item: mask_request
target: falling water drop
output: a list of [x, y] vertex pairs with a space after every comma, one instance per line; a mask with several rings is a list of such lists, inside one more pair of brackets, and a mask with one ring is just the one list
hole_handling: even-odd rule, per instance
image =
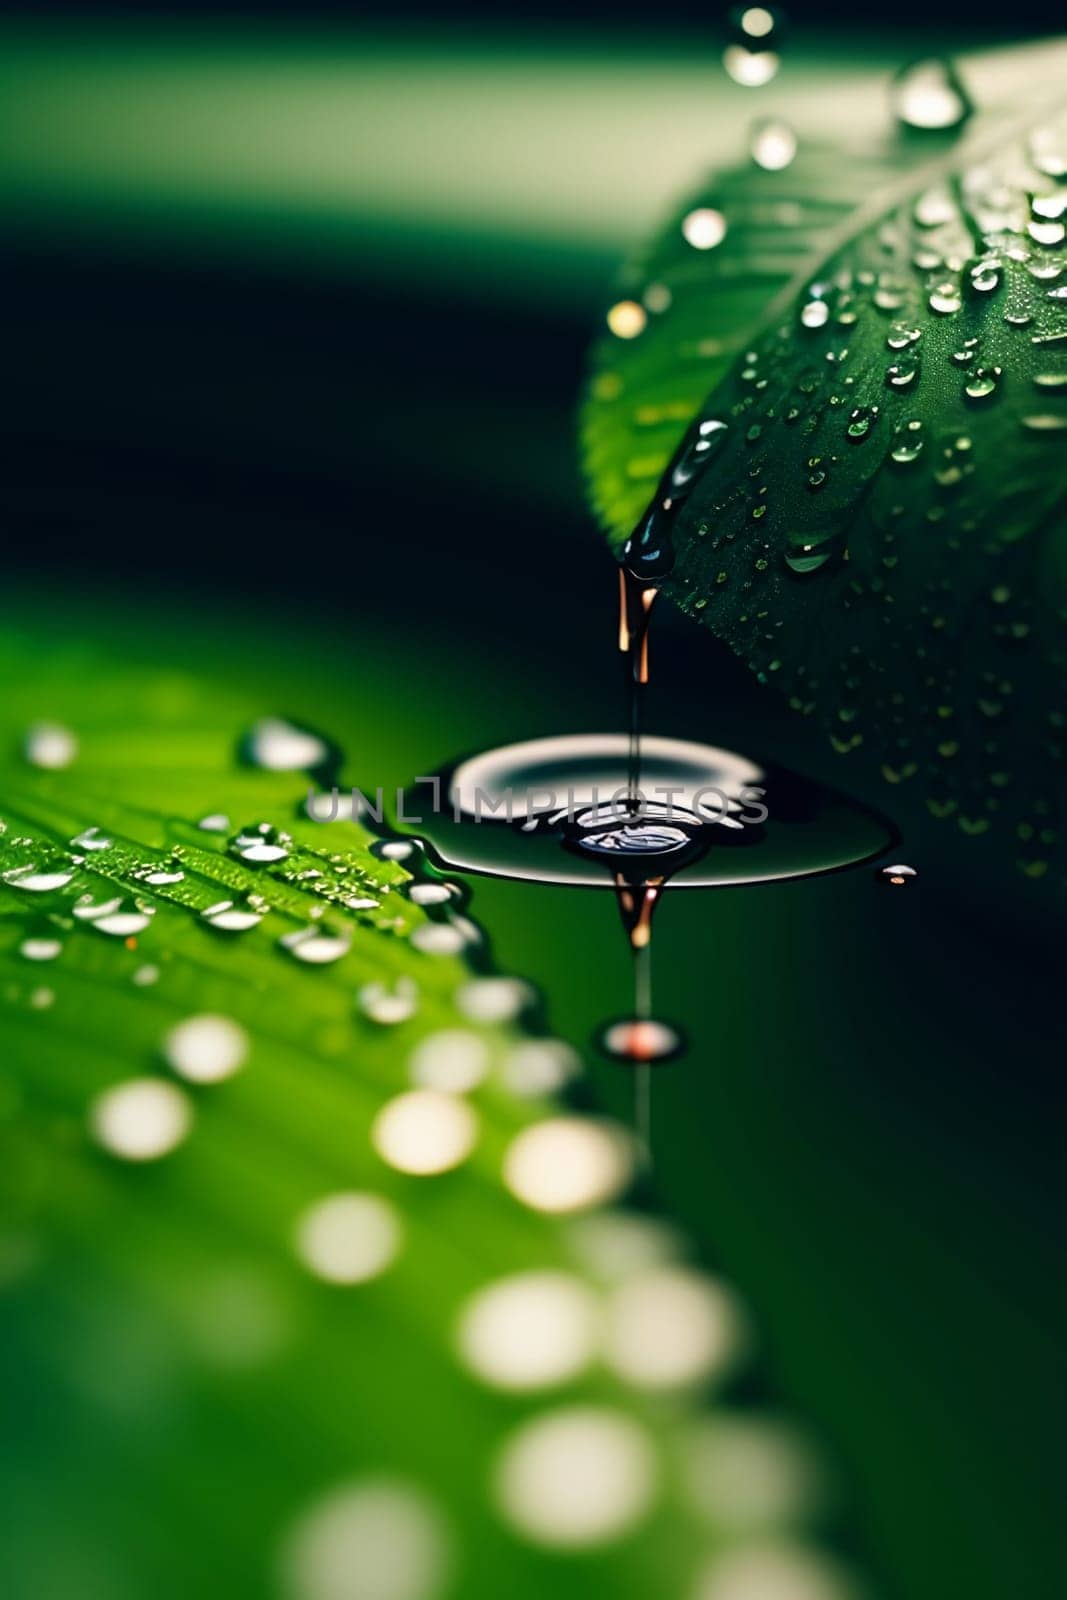
[[264, 822], [244, 827], [233, 842], [233, 850], [241, 859], [254, 864], [272, 863], [284, 860], [288, 857], [292, 843], [291, 836], [270, 824]]

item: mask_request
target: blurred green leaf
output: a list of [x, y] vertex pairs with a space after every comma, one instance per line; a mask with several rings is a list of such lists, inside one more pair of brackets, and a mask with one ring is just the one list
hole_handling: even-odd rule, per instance
[[[398, 863], [359, 822], [309, 819], [307, 766], [328, 782], [341, 760], [318, 735], [271, 716], [218, 682], [121, 668], [73, 644], [46, 658], [13, 641], [0, 645], [0, 1079], [2, 1347], [10, 1384], [3, 1494], [9, 1594], [70, 1598], [277, 1594], [309, 1600], [431, 1600], [434, 1596], [686, 1594], [698, 1583], [805, 1575], [842, 1600], [856, 1591], [803, 1533], [819, 1496], [806, 1445], [741, 1400], [707, 1407], [744, 1363], [747, 1320], [731, 1288], [686, 1260], [685, 1244], [664, 1222], [614, 1204], [642, 1183], [630, 1134], [577, 1108], [563, 1115], [544, 1095], [580, 1067], [573, 1050], [538, 1031], [540, 1003], [527, 985], [491, 972], [481, 933], [417, 849]], [[407, 1091], [430, 1084], [429, 1120], [397, 1130]]]
[[1067, 419], [1067, 321], [1062, 274], [1067, 133], [1062, 119], [1029, 117], [1023, 127], [990, 116], [959, 147], [903, 130], [894, 142], [866, 156], [825, 148], [803, 149], [787, 170], [729, 172], [692, 196], [624, 276], [620, 293], [641, 310], [597, 348], [582, 436], [593, 503], [617, 548], [633, 528], [687, 424], [697, 415], [725, 420], [730, 430], [678, 516], [676, 565], [663, 590], [827, 730], [837, 751], [874, 753], [887, 781], [920, 786], [930, 809], [972, 835], [995, 829], [1030, 877], [1047, 871], [1063, 796], [1063, 686], [1067, 644], [1067, 592], [1060, 451]]

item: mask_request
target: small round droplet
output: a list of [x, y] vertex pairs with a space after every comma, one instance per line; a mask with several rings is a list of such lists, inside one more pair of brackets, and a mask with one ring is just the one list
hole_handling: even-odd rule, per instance
[[918, 132], [939, 132], [955, 130], [966, 121], [972, 109], [970, 100], [953, 66], [947, 60], [931, 58], [917, 61], [902, 70], [895, 79], [892, 92], [894, 110], [902, 128]]
[[33, 766], [49, 770], [60, 770], [69, 766], [77, 756], [78, 744], [76, 736], [68, 729], [58, 724], [42, 722], [34, 725], [27, 732], [24, 745], [25, 758]]
[[886, 382], [889, 387], [901, 391], [911, 388], [920, 374], [920, 365], [916, 357], [903, 357], [886, 368]]
[[417, 855], [420, 845], [413, 839], [388, 839], [375, 841], [370, 847], [370, 853], [379, 859], [396, 862], [407, 862]]
[[809, 329], [817, 329], [825, 326], [829, 318], [829, 308], [825, 301], [817, 299], [811, 299], [801, 308], [800, 319], [803, 326]]
[[955, 281], [945, 279], [936, 284], [929, 294], [928, 303], [932, 310], [943, 315], [955, 314], [961, 309], [962, 301], [959, 286]]
[[227, 932], [239, 932], [246, 931], [258, 925], [266, 911], [251, 906], [246, 902], [224, 900], [200, 911], [201, 918], [214, 928]]
[[97, 1142], [110, 1153], [122, 1159], [137, 1162], [151, 1161], [166, 1155], [186, 1137], [192, 1125], [192, 1108], [185, 1094], [172, 1084], [154, 1078], [137, 1078], [119, 1084], [97, 1096], [89, 1110], [90, 1128]]
[[1001, 368], [996, 366], [978, 368], [973, 374], [966, 379], [964, 386], [964, 393], [970, 400], [984, 400], [995, 394], [1001, 375]]
[[155, 907], [132, 897], [119, 895], [100, 902], [93, 902], [88, 896], [73, 907], [73, 915], [80, 920], [87, 921], [95, 930], [113, 937], [126, 938], [135, 936], [146, 929], [155, 913]]
[[743, 6], [735, 9], [731, 14], [731, 20], [737, 31], [747, 39], [762, 40], [769, 38], [778, 25], [778, 14], [769, 8], [762, 6]]
[[859, 406], [851, 411], [849, 421], [846, 427], [846, 435], [851, 442], [858, 443], [863, 441], [869, 436], [872, 426], [877, 419], [878, 413], [878, 407]]
[[901, 464], [909, 464], [917, 459], [923, 450], [922, 425], [919, 420], [913, 419], [894, 430], [891, 460]]
[[22, 891], [34, 893], [47, 893], [66, 887], [74, 877], [74, 870], [58, 867], [47, 869], [31, 863], [5, 870], [0, 876], [5, 883]]
[[401, 977], [391, 984], [379, 981], [366, 984], [358, 991], [357, 1002], [359, 1008], [368, 1019], [380, 1025], [393, 1026], [409, 1020], [418, 1010], [418, 988], [413, 979]]
[[254, 725], [242, 743], [242, 755], [251, 765], [273, 771], [307, 771], [320, 767], [327, 759], [330, 753], [327, 744], [318, 736], [283, 719], [265, 717]]
[[607, 313], [606, 318], [609, 329], [618, 339], [629, 340], [638, 337], [644, 330], [647, 324], [647, 315], [644, 307], [634, 300], [623, 300], [613, 305]]
[[279, 940], [279, 945], [295, 958], [303, 963], [316, 965], [331, 964], [343, 958], [351, 947], [351, 937], [346, 933], [333, 933], [319, 925], [314, 924], [285, 935]]
[[102, 834], [100, 828], [94, 825], [86, 829], [80, 834], [70, 840], [70, 848], [89, 853], [105, 850], [112, 846], [113, 841]]
[[719, 245], [726, 236], [727, 228], [726, 220], [722, 213], [714, 208], [702, 207], [693, 210], [686, 215], [681, 225], [684, 238], [695, 249], [703, 251], [714, 248]]
[[248, 1035], [240, 1024], [226, 1016], [205, 1013], [186, 1018], [169, 1031], [164, 1041], [163, 1052], [172, 1069], [188, 1081], [200, 1084], [217, 1083], [233, 1075], [244, 1064], [249, 1048]]
[[887, 334], [887, 347], [893, 350], [898, 350], [906, 348], [918, 342], [922, 334], [921, 328], [902, 320], [897, 320], [891, 324]]
[[767, 171], [780, 171], [788, 167], [795, 158], [797, 147], [796, 135], [789, 124], [775, 119], [767, 119], [757, 122], [753, 129], [750, 145], [750, 152], [756, 165]]
[[289, 835], [271, 824], [264, 822], [244, 827], [234, 841], [233, 850], [241, 859], [256, 865], [279, 862], [288, 858], [293, 841]]

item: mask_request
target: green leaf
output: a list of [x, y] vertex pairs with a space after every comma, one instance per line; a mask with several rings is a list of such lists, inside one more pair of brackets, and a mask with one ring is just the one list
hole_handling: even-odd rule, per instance
[[[745, 1363], [747, 1317], [731, 1287], [686, 1260], [685, 1243], [664, 1223], [620, 1204], [642, 1181], [627, 1131], [543, 1097], [581, 1066], [573, 1050], [537, 1029], [539, 1006], [527, 985], [492, 973], [460, 894], [423, 907], [415, 885], [444, 886], [430, 865], [382, 859], [375, 837], [356, 821], [311, 821], [305, 769], [339, 761], [319, 736], [272, 718], [219, 683], [114, 667], [96, 650], [36, 651], [0, 644], [0, 1115], [2, 1346], [11, 1383], [0, 1491], [15, 1531], [5, 1558], [12, 1594], [93, 1597], [283, 1594], [309, 1600], [514, 1596], [688, 1593], [704, 1569], [822, 1574], [833, 1597], [856, 1592], [809, 1543], [814, 1481], [805, 1444], [729, 1392]], [[417, 1127], [390, 1122], [413, 1084], [442, 1085]]]
[[[730, 430], [677, 516], [675, 569], [663, 590], [827, 730], [838, 752], [873, 754], [888, 782], [921, 788], [930, 810], [971, 834], [995, 830], [1031, 877], [1047, 870], [1063, 799], [1063, 684], [1067, 647], [1067, 570], [1060, 449], [1067, 425], [1067, 279], [1063, 274], [1065, 121], [1032, 115], [1020, 126], [993, 119], [955, 149], [903, 137], [877, 155], [808, 148], [787, 171], [727, 173], [685, 204], [624, 280], [630, 296], [658, 305], [637, 337], [600, 344], [582, 434], [593, 500], [616, 548], [632, 529], [687, 423], [696, 415], [724, 420]], [[721, 214], [726, 230], [721, 245], [694, 250], [685, 219], [706, 208]]]

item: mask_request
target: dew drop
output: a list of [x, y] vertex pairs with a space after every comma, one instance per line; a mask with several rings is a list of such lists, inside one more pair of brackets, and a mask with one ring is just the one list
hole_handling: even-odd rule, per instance
[[360, 1010], [371, 1021], [385, 1026], [397, 1025], [410, 1019], [418, 1010], [418, 988], [413, 979], [401, 977], [390, 983], [380, 981], [369, 983], [361, 987], [357, 995], [357, 1003]]
[[19, 953], [27, 960], [35, 962], [44, 962], [53, 960], [59, 956], [63, 947], [60, 939], [52, 937], [38, 936], [24, 939], [19, 946]]
[[959, 128], [967, 119], [972, 109], [970, 100], [952, 64], [944, 59], [930, 58], [917, 61], [906, 67], [897, 76], [892, 87], [892, 102], [897, 119], [903, 128], [919, 132], [942, 132]]
[[94, 825], [89, 827], [76, 837], [70, 840], [71, 847], [80, 850], [90, 852], [100, 851], [110, 848], [113, 842], [110, 838], [102, 835], [99, 827]]
[[935, 187], [924, 192], [917, 200], [914, 209], [914, 218], [917, 224], [924, 228], [938, 227], [952, 220], [956, 214], [951, 195], [947, 189]]
[[1029, 431], [1039, 433], [1053, 433], [1061, 431], [1067, 428], [1067, 416], [1049, 413], [1026, 415], [1021, 420], [1022, 426]]
[[425, 906], [446, 904], [453, 900], [459, 892], [457, 886], [446, 882], [430, 881], [428, 882], [413, 882], [406, 888], [407, 898], [417, 905]]
[[920, 365], [916, 357], [905, 357], [892, 364], [887, 368], [885, 376], [887, 385], [898, 390], [905, 390], [911, 387], [919, 375]]
[[219, 833], [228, 832], [230, 825], [230, 819], [223, 813], [212, 813], [201, 818], [197, 825], [201, 831]]
[[923, 451], [922, 424], [916, 418], [895, 429], [890, 458], [895, 462], [905, 464], [915, 461]]
[[757, 121], [753, 129], [750, 147], [752, 158], [757, 165], [767, 171], [780, 171], [788, 167], [796, 157], [797, 139], [793, 130], [787, 123], [773, 119]]
[[1067, 234], [1067, 228], [1062, 221], [1033, 220], [1028, 225], [1027, 231], [1029, 235], [1036, 243], [1049, 247], [1061, 244]]
[[343, 958], [351, 947], [351, 937], [346, 933], [331, 933], [317, 925], [312, 925], [282, 936], [278, 941], [280, 946], [299, 961], [309, 964], [330, 964]]
[[326, 761], [330, 753], [325, 741], [313, 733], [283, 719], [275, 718], [263, 718], [252, 727], [242, 744], [242, 754], [251, 765], [273, 771], [299, 771], [317, 768]]
[[155, 908], [130, 896], [119, 895], [100, 902], [94, 902], [90, 899], [83, 899], [72, 908], [74, 917], [89, 922], [94, 929], [110, 936], [122, 938], [132, 937], [146, 930], [155, 913]]
[[878, 406], [861, 406], [853, 409], [850, 414], [850, 418], [846, 428], [846, 435], [851, 442], [858, 443], [863, 441], [869, 436], [872, 426], [877, 419], [878, 413]]
[[46, 893], [66, 887], [74, 877], [73, 869], [40, 870], [35, 864], [27, 864], [14, 868], [8, 869], [1, 874], [2, 880], [10, 886], [25, 891], [35, 893]]
[[725, 238], [727, 230], [727, 222], [722, 213], [714, 208], [702, 207], [690, 211], [683, 220], [681, 227], [684, 238], [692, 248], [703, 251], [717, 247]]
[[990, 293], [998, 288], [1001, 282], [1000, 271], [1000, 261], [984, 260], [971, 267], [969, 275], [969, 281], [972, 291], [983, 294]]
[[786, 549], [784, 553], [784, 562], [789, 570], [801, 576], [810, 575], [825, 566], [830, 559], [832, 551], [827, 545], [811, 543], [800, 543]]
[[891, 324], [887, 334], [887, 347], [893, 350], [903, 349], [920, 341], [922, 329], [899, 319]]
[[770, 50], [751, 50], [740, 44], [729, 44], [724, 51], [722, 59], [725, 70], [734, 82], [744, 87], [755, 88], [763, 86], [772, 80], [777, 73], [780, 63], [778, 54]]
[[984, 400], [995, 394], [1001, 375], [1001, 367], [995, 366], [978, 368], [964, 383], [964, 392], [967, 398], [974, 400]]
[[59, 770], [68, 767], [77, 756], [78, 744], [76, 736], [68, 729], [58, 724], [44, 722], [33, 725], [27, 732], [24, 744], [25, 759], [35, 767], [51, 770]]
[[829, 306], [822, 300], [812, 299], [803, 306], [800, 315], [800, 320], [804, 327], [811, 329], [817, 329], [825, 326], [829, 318]]
[[284, 860], [288, 857], [292, 843], [291, 837], [269, 823], [264, 822], [244, 827], [233, 842], [233, 850], [242, 859], [254, 864], [272, 863]]
[[413, 839], [389, 839], [376, 841], [370, 845], [370, 853], [380, 859], [395, 862], [408, 862], [418, 854], [419, 844]]
[[962, 301], [958, 284], [951, 280], [945, 279], [936, 284], [929, 294], [928, 303], [931, 309], [940, 314], [947, 315], [956, 313], [961, 309]]
[[253, 908], [246, 903], [236, 902], [232, 900], [223, 900], [205, 909], [200, 913], [201, 919], [214, 928], [227, 932], [239, 932], [246, 931], [258, 925], [266, 911]]
[[647, 324], [647, 315], [644, 307], [634, 300], [623, 300], [613, 305], [606, 314], [606, 319], [609, 330], [618, 338], [628, 341], [637, 337], [644, 331]]

